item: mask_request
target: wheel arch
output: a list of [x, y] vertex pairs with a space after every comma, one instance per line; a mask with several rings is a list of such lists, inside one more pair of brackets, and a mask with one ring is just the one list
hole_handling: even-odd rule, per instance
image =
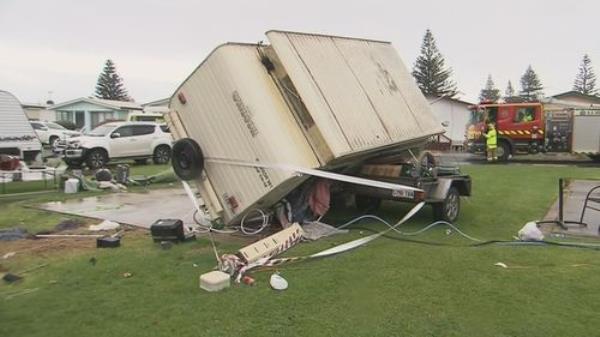
[[498, 144], [499, 144], [503, 142], [507, 144], [509, 148], [510, 154], [512, 155], [514, 154], [515, 144], [514, 140], [510, 138], [504, 137], [499, 137], [498, 140]]
[[452, 182], [451, 187], [455, 187], [458, 191], [460, 196], [471, 196], [471, 182], [468, 180], [455, 180], [453, 181]]
[[108, 149], [105, 148], [101, 146], [97, 146], [90, 148], [86, 150], [87, 155], [88, 154], [93, 151], [99, 150], [104, 152], [107, 156], [108, 157], [110, 158], [110, 154], [108, 150]]
[[164, 143], [157, 143], [154, 147], [152, 153], [154, 153], [158, 148], [163, 147], [168, 147], [171, 151], [172, 147], [170, 144]]

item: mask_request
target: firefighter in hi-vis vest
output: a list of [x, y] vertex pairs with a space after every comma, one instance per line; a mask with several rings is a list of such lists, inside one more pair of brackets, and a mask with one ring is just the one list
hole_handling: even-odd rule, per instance
[[491, 162], [492, 161], [496, 161], [498, 160], [497, 153], [497, 134], [494, 123], [489, 122], [488, 126], [488, 130], [484, 135], [487, 139], [486, 143], [487, 155], [487, 161]]

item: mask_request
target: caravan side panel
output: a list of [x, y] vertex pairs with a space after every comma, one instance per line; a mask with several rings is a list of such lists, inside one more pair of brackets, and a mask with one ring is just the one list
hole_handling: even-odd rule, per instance
[[288, 32], [270, 31], [267, 35], [280, 61], [283, 65], [335, 156], [338, 157], [422, 138], [443, 132], [442, 127], [433, 115], [425, 98], [418, 89], [409, 73], [390, 43], [377, 41]]
[[23, 157], [25, 152], [39, 153], [42, 148], [41, 144], [37, 136], [27, 118], [20, 103], [15, 96], [5, 91], [0, 91], [0, 153], [9, 153], [8, 149], [18, 149]]
[[[278, 200], [303, 180], [293, 179], [293, 172], [245, 167], [212, 162], [209, 159], [220, 159], [261, 163], [282, 163], [304, 167], [318, 167], [318, 161], [271, 78], [260, 61], [256, 45], [228, 44], [216, 48], [175, 93], [170, 102], [170, 109], [176, 111], [188, 136], [197, 141], [207, 158], [206, 173], [224, 209], [224, 220], [228, 222], [238, 220], [243, 211], [258, 207], [267, 197]], [[177, 97], [181, 92], [188, 101], [183, 105]]]

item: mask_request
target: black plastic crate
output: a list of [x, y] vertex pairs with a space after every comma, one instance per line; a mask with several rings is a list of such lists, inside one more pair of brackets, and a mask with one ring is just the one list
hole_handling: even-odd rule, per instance
[[186, 237], [185, 236], [183, 224], [182, 220], [178, 219], [160, 219], [153, 223], [150, 228], [152, 237], [155, 242], [166, 241], [185, 241]]

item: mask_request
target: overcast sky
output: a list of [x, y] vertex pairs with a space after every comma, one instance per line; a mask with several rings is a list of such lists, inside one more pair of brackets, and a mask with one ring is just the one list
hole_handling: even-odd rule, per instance
[[51, 90], [53, 99], [58, 102], [92, 94], [99, 73], [106, 58], [113, 59], [129, 93], [139, 103], [171, 96], [173, 91], [216, 45], [227, 41], [254, 42], [265, 39], [264, 32], [270, 29], [280, 29], [371, 38], [391, 41], [408, 67], [412, 68], [426, 28], [431, 29], [463, 95], [462, 99], [475, 100], [489, 72], [503, 93], [509, 79], [517, 89], [521, 74], [530, 63], [543, 81], [547, 95], [570, 90], [583, 54], [588, 52], [593, 63], [600, 67], [599, 1], [586, 0], [568, 1], [534, 1], [530, 0], [476, 1], [457, 0], [449, 1], [332, 1], [294, 0], [203, 1], [51, 0], [0, 0], [0, 89], [12, 92], [23, 102], [44, 102]]

